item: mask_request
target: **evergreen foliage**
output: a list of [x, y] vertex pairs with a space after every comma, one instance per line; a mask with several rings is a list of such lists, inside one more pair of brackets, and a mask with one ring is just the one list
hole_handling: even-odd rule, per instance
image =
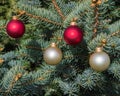
[[[119, 0], [102, 0], [102, 4], [98, 5], [99, 18], [98, 16], [99, 23], [97, 31], [97, 36], [93, 38], [93, 33], [95, 20], [94, 9], [91, 5], [91, 0], [17, 0], [2, 0], [0, 3], [0, 15], [1, 13], [0, 22], [0, 96], [119, 96], [120, 94], [120, 5]], [[111, 60], [111, 64], [107, 70], [103, 72], [97, 72], [90, 68], [89, 64], [89, 60], [90, 54], [94, 52], [94, 51], [97, 46], [101, 46], [103, 38], [107, 41], [103, 48], [105, 52], [109, 54]], [[69, 25], [72, 19], [77, 17], [77, 23], [80, 28], [84, 31], [84, 37], [82, 42], [78, 45], [74, 47], [74, 46], [67, 45], [63, 39], [63, 35], [64, 31]], [[7, 23], [11, 19], [12, 15], [17, 15], [20, 13], [17, 11], [25, 11], [25, 13], [21, 15], [19, 19], [20, 19], [24, 22], [26, 27], [26, 31], [23, 37], [19, 39], [13, 39], [9, 37], [6, 33], [5, 27]], [[62, 51], [63, 55], [62, 61], [56, 66], [47, 65], [43, 59], [43, 51], [54, 41]], [[55, 7], [55, 1], [59, 8], [59, 9]], [[113, 34], [116, 32], [118, 34]]]

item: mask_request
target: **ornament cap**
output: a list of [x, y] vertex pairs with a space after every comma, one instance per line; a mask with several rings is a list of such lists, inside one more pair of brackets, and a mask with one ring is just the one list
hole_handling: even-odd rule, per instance
[[74, 25], [73, 26], [78, 24], [76, 22], [78, 18], [76, 17], [72, 19], [70, 25]]
[[50, 46], [52, 47], [56, 47], [57, 46], [56, 43], [53, 42], [53, 44], [52, 42]]
[[69, 24], [73, 26], [76, 25], [78, 24], [74, 21], [73, 21]]
[[14, 20], [18, 20], [18, 17], [17, 16], [13, 16], [12, 19]]
[[92, 0], [92, 3], [97, 3], [99, 1], [97, 0]]
[[103, 48], [101, 47], [97, 47], [95, 50], [95, 52], [102, 52], [103, 50]]
[[92, 0], [92, 2], [91, 6], [94, 7], [101, 4], [102, 2], [102, 0]]

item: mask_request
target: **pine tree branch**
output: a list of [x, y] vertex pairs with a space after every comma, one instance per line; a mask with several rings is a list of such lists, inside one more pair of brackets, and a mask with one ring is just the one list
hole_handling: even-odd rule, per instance
[[120, 31], [120, 20], [117, 21], [109, 26], [108, 29], [110, 32], [110, 33]]
[[21, 86], [24, 86], [22, 87], [27, 86], [33, 83], [38, 81], [42, 81], [46, 79], [44, 76], [46, 74], [48, 74], [54, 71], [51, 70], [46, 71], [44, 74], [42, 74], [44, 75], [33, 80], [29, 81], [26, 83], [26, 82], [21, 84]]
[[20, 10], [17, 12], [21, 13], [17, 16], [20, 16], [24, 14], [32, 18], [38, 19], [44, 21], [55, 25], [62, 26], [62, 23], [59, 23], [51, 20], [47, 18], [42, 18], [44, 17], [34, 15], [27, 12], [27, 11], [17, 9]]
[[96, 5], [94, 10], [95, 16], [95, 21], [94, 28], [93, 33], [94, 31], [93, 38], [95, 38], [97, 34], [97, 29], [99, 22], [98, 18], [99, 16], [98, 9]]
[[[47, 19], [49, 18], [44, 18], [40, 16], [33, 15], [23, 10], [19, 10], [19, 14], [17, 16], [19, 17], [24, 14], [25, 14], [30, 17], [33, 18], [41, 20], [55, 25], [62, 26], [62, 23], [60, 23]], [[6, 28], [6, 26], [0, 26], [0, 29], [2, 29]]]
[[25, 14], [30, 17], [44, 21], [50, 23], [60, 26], [62, 26], [62, 24], [48, 19], [49, 18], [45, 18], [38, 16], [36, 16], [26, 12]]
[[0, 29], [2, 29], [6, 28], [6, 26], [0, 26]]
[[90, 4], [91, 4], [91, 0], [83, 0], [82, 2], [78, 2], [78, 4], [76, 4], [75, 8], [67, 15], [65, 20], [64, 21], [64, 27], [67, 27], [70, 23], [72, 19], [77, 17], [79, 17], [77, 16], [82, 17], [80, 16], [82, 12], [83, 13], [91, 7]]
[[44, 50], [44, 48], [41, 48], [33, 46], [26, 46], [26, 48], [31, 49], [40, 50]]
[[23, 76], [21, 75], [23, 74], [19, 73], [15, 76], [14, 77], [14, 78], [12, 82], [11, 82], [9, 87], [7, 91], [5, 92], [4, 96], [8, 96], [9, 92], [11, 91], [14, 86], [14, 84]]
[[120, 30], [115, 32], [111, 34], [110, 33], [110, 37], [114, 36], [118, 34], [120, 34]]
[[65, 21], [65, 17], [62, 12], [60, 8], [57, 4], [56, 0], [52, 0], [52, 2], [56, 10], [61, 17], [63, 21], [64, 19]]

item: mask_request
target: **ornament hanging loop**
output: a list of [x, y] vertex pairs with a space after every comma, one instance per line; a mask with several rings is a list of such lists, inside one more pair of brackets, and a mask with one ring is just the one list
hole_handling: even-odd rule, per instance
[[19, 20], [19, 17], [24, 14], [25, 14], [25, 11], [18, 11], [19, 14], [12, 17], [13, 20]]
[[75, 22], [78, 20], [78, 17], [75, 17], [70, 21]]
[[91, 6], [94, 7], [101, 4], [102, 2], [102, 0], [92, 0], [92, 2]]
[[76, 21], [79, 19], [76, 17], [72, 19], [70, 25], [77, 25]]
[[18, 20], [18, 16], [13, 16], [12, 19], [14, 20]]
[[106, 39], [102, 39], [101, 42], [101, 46], [103, 47], [107, 44], [107, 40]]

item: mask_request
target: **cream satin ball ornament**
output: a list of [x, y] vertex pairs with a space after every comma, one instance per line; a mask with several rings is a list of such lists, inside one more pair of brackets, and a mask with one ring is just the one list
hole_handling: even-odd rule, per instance
[[57, 65], [62, 59], [62, 54], [61, 50], [57, 47], [55, 43], [53, 43], [50, 45], [51, 46], [47, 48], [44, 52], [43, 57], [46, 63], [50, 65]]
[[103, 51], [101, 47], [97, 47], [95, 51], [95, 53], [94, 53], [90, 56], [89, 63], [92, 69], [96, 70], [94, 71], [99, 71], [100, 72], [104, 71], [109, 67], [110, 63], [110, 59], [108, 54], [104, 52]]

